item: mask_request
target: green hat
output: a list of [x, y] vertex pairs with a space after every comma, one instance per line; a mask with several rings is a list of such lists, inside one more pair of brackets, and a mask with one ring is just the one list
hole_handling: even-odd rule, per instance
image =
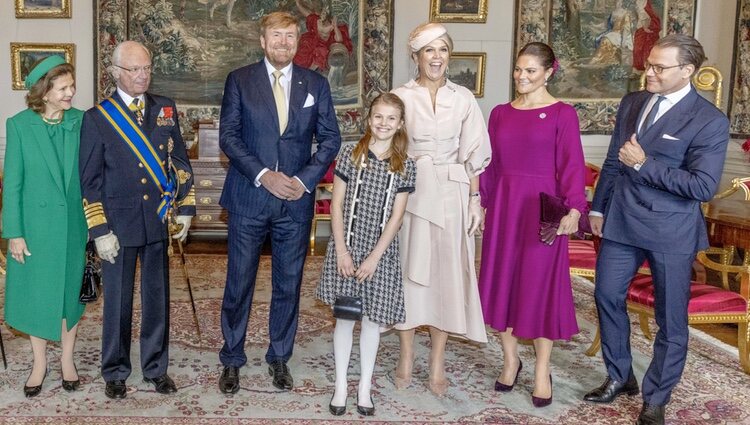
[[29, 89], [43, 77], [52, 69], [58, 66], [66, 63], [65, 59], [59, 55], [53, 55], [46, 58], [40, 62], [30, 71], [25, 80], [25, 88]]

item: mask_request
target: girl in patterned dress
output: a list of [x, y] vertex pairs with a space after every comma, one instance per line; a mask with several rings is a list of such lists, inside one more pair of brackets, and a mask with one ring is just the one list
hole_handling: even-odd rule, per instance
[[[385, 92], [374, 99], [368, 117], [368, 127], [364, 136], [356, 146], [346, 146], [340, 152], [336, 162], [331, 209], [332, 235], [328, 244], [321, 278], [317, 291], [317, 298], [332, 306], [339, 295], [361, 297], [363, 306], [360, 336], [361, 369], [356, 409], [362, 416], [374, 415], [374, 406], [370, 395], [371, 381], [380, 340], [380, 327], [405, 321], [402, 278], [397, 235], [406, 206], [408, 194], [414, 191], [416, 169], [414, 161], [406, 157], [407, 137], [404, 125], [404, 105], [398, 96]], [[335, 390], [328, 408], [333, 415], [342, 415], [346, 412], [347, 390], [347, 372], [352, 346], [355, 320], [337, 319], [334, 332]]]

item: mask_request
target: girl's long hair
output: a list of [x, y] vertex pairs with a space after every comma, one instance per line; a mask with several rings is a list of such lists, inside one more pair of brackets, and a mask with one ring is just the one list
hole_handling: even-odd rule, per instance
[[382, 93], [375, 98], [372, 103], [368, 112], [367, 118], [368, 124], [364, 135], [355, 147], [352, 153], [352, 160], [358, 168], [362, 166], [361, 158], [364, 156], [366, 164], [368, 161], [368, 150], [372, 135], [369, 124], [369, 120], [374, 106], [381, 103], [395, 107], [400, 111], [401, 119], [404, 122], [394, 135], [387, 155], [390, 159], [390, 171], [403, 174], [405, 171], [405, 162], [407, 158], [407, 153], [408, 139], [405, 122], [405, 106], [403, 102], [397, 95], [390, 93]]

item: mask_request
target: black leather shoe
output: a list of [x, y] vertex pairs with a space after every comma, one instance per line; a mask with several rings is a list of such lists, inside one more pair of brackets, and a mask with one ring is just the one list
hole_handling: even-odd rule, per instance
[[150, 383], [154, 385], [155, 391], [161, 394], [169, 394], [176, 393], [177, 389], [175, 384], [171, 378], [166, 374], [153, 378], [144, 377], [144, 382]]
[[519, 359], [519, 364], [513, 383], [510, 385], [504, 384], [498, 380], [496, 380], [495, 385], [495, 391], [502, 392], [510, 392], [514, 387], [518, 380], [520, 372], [521, 372], [523, 364]]
[[47, 375], [47, 370], [45, 370], [45, 373], [40, 384], [35, 386], [28, 386], [24, 385], [23, 389], [25, 397], [29, 398], [37, 396], [41, 391], [43, 383]]
[[223, 371], [219, 380], [219, 387], [221, 392], [225, 394], [234, 394], [238, 392], [240, 388], [239, 379], [239, 368], [232, 366], [224, 366]]
[[372, 407], [367, 407], [359, 405], [358, 400], [357, 401], [357, 411], [360, 415], [365, 416], [373, 416], [375, 411], [374, 403], [371, 396], [370, 400], [371, 400]]
[[644, 402], [640, 413], [636, 423], [638, 425], [664, 425], [665, 421], [665, 406], [661, 406], [651, 405], [645, 402]]
[[280, 360], [277, 360], [269, 363], [269, 373], [273, 378], [273, 385], [277, 388], [283, 390], [291, 390], [293, 386], [293, 379], [291, 375], [290, 371], [286, 363]]
[[332, 415], [339, 416], [343, 415], [346, 411], [346, 402], [344, 406], [336, 406], [332, 404], [333, 398], [332, 396], [331, 402], [329, 404], [329, 411]]
[[122, 399], [126, 398], [127, 388], [124, 380], [114, 380], [112, 381], [106, 381], [105, 394], [109, 399]]
[[618, 395], [625, 394], [632, 396], [639, 394], [639, 387], [635, 376], [631, 374], [627, 382], [623, 383], [623, 382], [616, 381], [608, 377], [601, 386], [591, 391], [584, 396], [584, 400], [586, 401], [598, 403], [611, 403]]
[[[62, 378], [62, 387], [65, 391], [69, 392], [73, 392], [79, 389], [80, 385], [80, 376], [75, 380], [69, 381]], [[77, 367], [76, 370], [76, 375], [79, 376], [78, 374]]]

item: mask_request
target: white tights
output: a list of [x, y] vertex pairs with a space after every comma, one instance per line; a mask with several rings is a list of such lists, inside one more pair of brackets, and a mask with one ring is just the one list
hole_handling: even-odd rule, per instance
[[[337, 319], [333, 337], [335, 365], [335, 390], [331, 404], [335, 406], [345, 406], [347, 397], [347, 375], [353, 342], [353, 333], [355, 321], [341, 319]], [[361, 322], [360, 339], [360, 352], [361, 368], [358, 392], [358, 404], [364, 407], [372, 407], [370, 394], [372, 377], [376, 360], [380, 337], [380, 328], [378, 324], [371, 321], [364, 315]]]

